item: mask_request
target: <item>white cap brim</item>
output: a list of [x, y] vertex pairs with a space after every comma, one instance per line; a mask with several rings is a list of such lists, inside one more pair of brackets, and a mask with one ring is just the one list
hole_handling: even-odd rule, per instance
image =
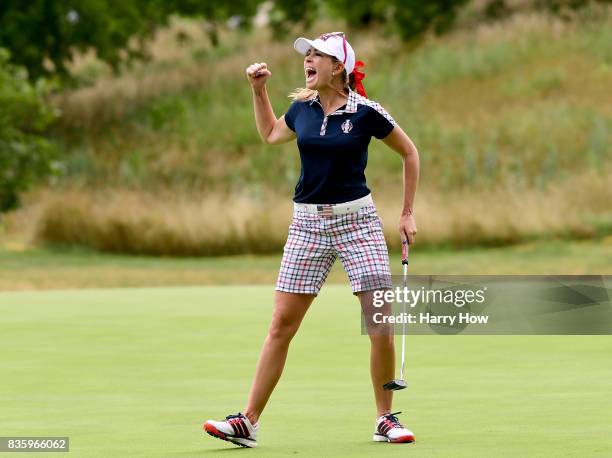
[[312, 47], [324, 53], [329, 55], [333, 55], [333, 50], [326, 46], [325, 42], [317, 39], [313, 41], [303, 37], [299, 37], [294, 43], [294, 47], [296, 51], [303, 55]]

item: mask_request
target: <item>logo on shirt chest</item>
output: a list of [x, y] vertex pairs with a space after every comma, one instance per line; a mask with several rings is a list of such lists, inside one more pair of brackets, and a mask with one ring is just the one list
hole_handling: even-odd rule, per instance
[[341, 128], [342, 130], [345, 134], [350, 132], [352, 130], [353, 126], [353, 125], [350, 120], [346, 119], [341, 125]]

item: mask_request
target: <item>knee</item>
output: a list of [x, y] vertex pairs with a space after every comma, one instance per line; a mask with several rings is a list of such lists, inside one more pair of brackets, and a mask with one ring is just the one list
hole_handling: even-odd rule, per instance
[[293, 337], [297, 331], [298, 326], [294, 323], [287, 317], [276, 313], [273, 317], [269, 330], [268, 335], [269, 339], [276, 341], [290, 341]]

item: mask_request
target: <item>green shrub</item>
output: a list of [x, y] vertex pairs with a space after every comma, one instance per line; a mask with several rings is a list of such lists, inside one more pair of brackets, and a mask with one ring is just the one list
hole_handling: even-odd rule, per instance
[[48, 84], [41, 80], [35, 84], [29, 83], [26, 69], [8, 63], [10, 54], [0, 47], [0, 213], [19, 206], [19, 193], [27, 189], [30, 185], [46, 176], [58, 168], [59, 164], [55, 162], [56, 148], [44, 136], [45, 130], [56, 116], [51, 106], [46, 102], [44, 97], [48, 90]]

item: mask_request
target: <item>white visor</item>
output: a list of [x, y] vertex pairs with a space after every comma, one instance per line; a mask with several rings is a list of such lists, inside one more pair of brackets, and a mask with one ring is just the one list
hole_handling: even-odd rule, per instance
[[355, 54], [353, 49], [346, 39], [341, 35], [329, 34], [325, 34], [314, 40], [312, 40], [302, 37], [298, 38], [294, 43], [294, 47], [296, 51], [303, 55], [312, 47], [326, 54], [334, 57], [344, 64], [347, 74], [352, 73], [355, 65]]

